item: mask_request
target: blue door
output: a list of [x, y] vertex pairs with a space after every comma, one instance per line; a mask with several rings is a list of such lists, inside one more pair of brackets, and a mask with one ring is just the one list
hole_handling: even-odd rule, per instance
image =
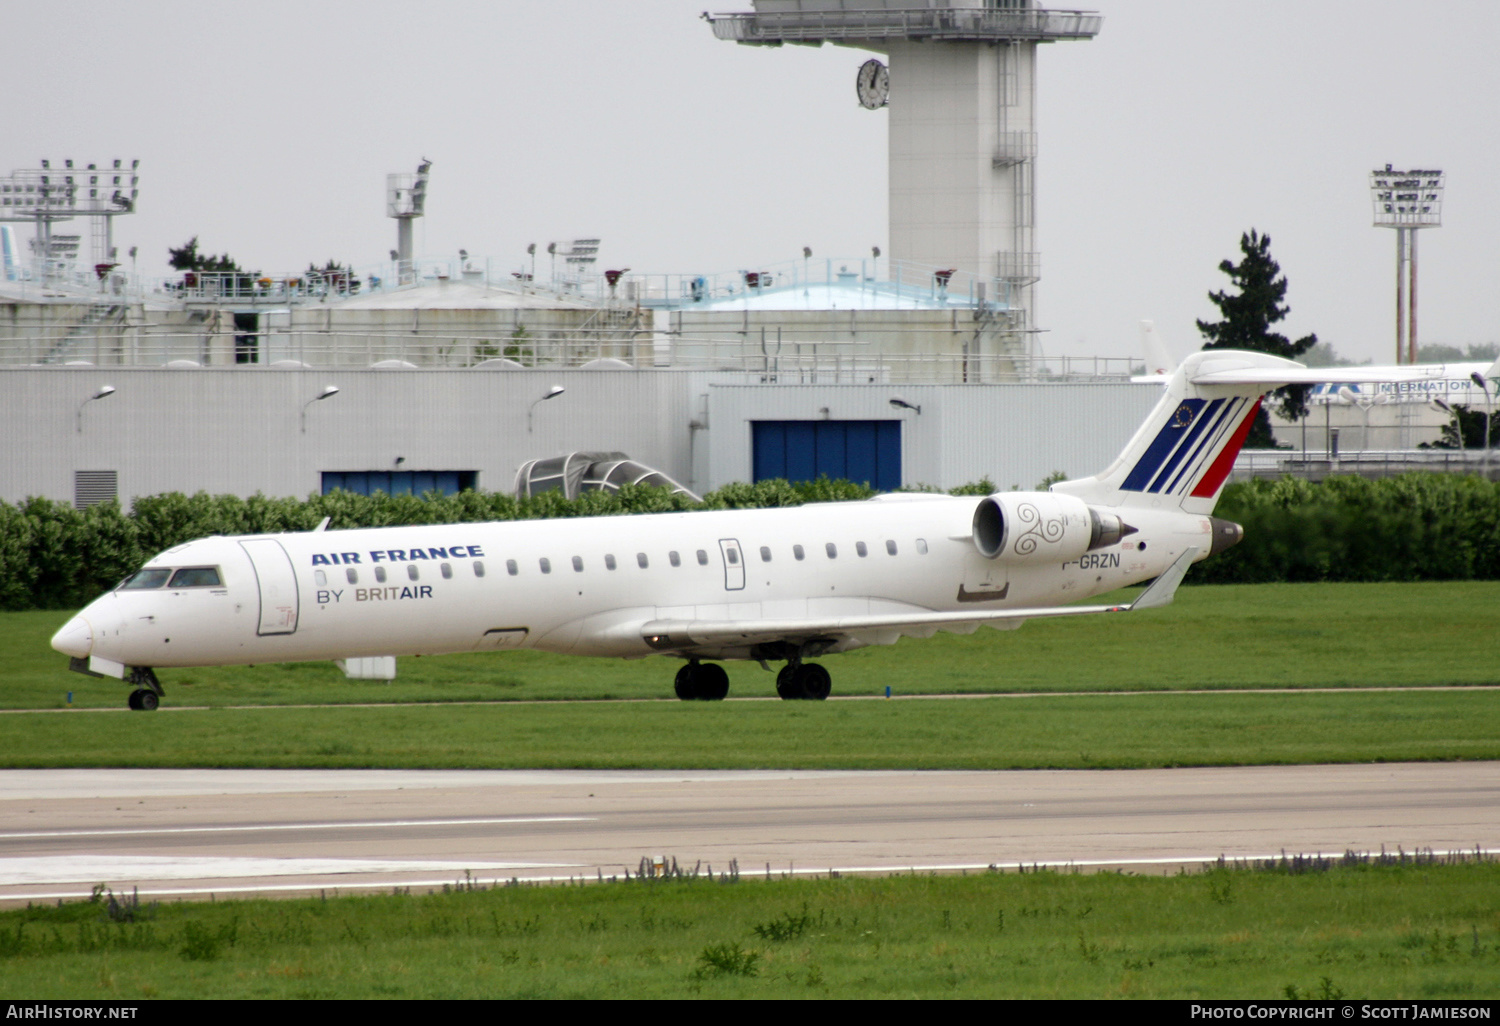
[[754, 481], [780, 477], [792, 481], [814, 480], [820, 476], [863, 483], [879, 491], [893, 491], [902, 485], [901, 448], [901, 422], [896, 420], [844, 421], [758, 421], [752, 423], [752, 468]]

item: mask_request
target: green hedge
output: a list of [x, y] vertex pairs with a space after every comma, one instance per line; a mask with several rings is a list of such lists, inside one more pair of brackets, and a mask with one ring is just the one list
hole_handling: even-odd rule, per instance
[[1425, 473], [1411, 473], [1378, 480], [1339, 476], [1316, 484], [1290, 478], [1239, 483], [1226, 488], [1215, 514], [1243, 525], [1245, 541], [1196, 567], [1189, 580], [1200, 583], [1240, 583], [1334, 581], [1402, 581], [1500, 578], [1500, 485], [1478, 477]]
[[[113, 502], [82, 509], [35, 497], [15, 505], [0, 502], [0, 609], [77, 608], [108, 589], [158, 552], [200, 537], [310, 530], [327, 516], [333, 529], [365, 527], [799, 505], [805, 502], [859, 500], [874, 494], [862, 485], [822, 479], [797, 485], [781, 480], [729, 485], [706, 496], [702, 506], [660, 489], [630, 486], [617, 493], [592, 492], [571, 501], [552, 491], [523, 501], [505, 493], [465, 492], [451, 496], [364, 496], [341, 492], [300, 499], [169, 494], [137, 498], [129, 515]], [[1197, 566], [1189, 579], [1196, 583], [1500, 579], [1500, 486], [1473, 476], [1409, 474], [1377, 481], [1341, 476], [1316, 484], [1290, 479], [1233, 484], [1226, 489], [1216, 513], [1245, 526], [1245, 542]], [[968, 485], [954, 494], [978, 494]]]
[[116, 584], [152, 556], [182, 542], [217, 534], [232, 535], [312, 530], [326, 515], [332, 529], [714, 509], [759, 508], [867, 498], [874, 493], [860, 484], [822, 479], [797, 485], [780, 480], [731, 485], [707, 495], [702, 506], [660, 488], [627, 486], [617, 493], [591, 492], [571, 501], [552, 491], [522, 501], [509, 494], [468, 491], [450, 496], [362, 495], [340, 492], [299, 499], [173, 493], [137, 498], [129, 515], [112, 501], [80, 510], [52, 500], [32, 497], [16, 505], [0, 502], [0, 610], [77, 608]]

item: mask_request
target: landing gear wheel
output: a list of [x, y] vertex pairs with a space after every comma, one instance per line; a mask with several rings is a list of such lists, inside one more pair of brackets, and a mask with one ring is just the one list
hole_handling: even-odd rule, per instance
[[134, 691], [129, 695], [128, 704], [130, 709], [138, 711], [155, 711], [159, 705], [159, 698], [153, 691], [142, 688]]
[[726, 697], [729, 689], [729, 679], [727, 673], [720, 664], [703, 664], [698, 667], [696, 682], [698, 699], [711, 701], [722, 700]]
[[674, 682], [674, 689], [677, 697], [681, 700], [694, 700], [700, 697], [698, 692], [697, 683], [699, 665], [695, 663], [688, 663], [678, 670]]
[[797, 673], [797, 678], [803, 692], [803, 698], [820, 701], [826, 700], [831, 692], [831, 676], [825, 668], [815, 663], [804, 663]]
[[674, 681], [674, 691], [680, 700], [721, 700], [726, 697], [729, 689], [728, 673], [719, 664], [703, 664], [691, 662], [679, 670]]
[[802, 687], [798, 678], [798, 668], [788, 664], [777, 673], [776, 690], [779, 697], [784, 700], [797, 700], [805, 697]]

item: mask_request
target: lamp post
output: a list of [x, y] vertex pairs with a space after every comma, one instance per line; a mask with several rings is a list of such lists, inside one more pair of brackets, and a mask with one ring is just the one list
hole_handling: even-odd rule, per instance
[[[1484, 441], [1484, 473], [1487, 480], [1489, 476], [1491, 443], [1491, 423], [1493, 408], [1493, 398], [1484, 376], [1477, 372], [1472, 372], [1470, 378], [1480, 387], [1485, 397], [1486, 405]], [[1495, 387], [1500, 391], [1500, 383]]]
[[528, 433], [533, 432], [533, 416], [536, 406], [543, 402], [557, 397], [565, 392], [565, 387], [558, 385], [553, 385], [543, 396], [533, 402], [528, 409], [527, 417]]
[[324, 400], [338, 394], [340, 390], [337, 386], [329, 385], [322, 390], [322, 392], [306, 402], [302, 405], [300, 415], [300, 423], [301, 433], [305, 434], [306, 428], [306, 410], [312, 403]]
[[79, 434], [82, 430], [82, 415], [84, 407], [90, 402], [96, 400], [105, 398], [115, 393], [115, 387], [108, 385], [102, 385], [94, 395], [85, 400], [79, 406], [76, 415], [76, 429]]

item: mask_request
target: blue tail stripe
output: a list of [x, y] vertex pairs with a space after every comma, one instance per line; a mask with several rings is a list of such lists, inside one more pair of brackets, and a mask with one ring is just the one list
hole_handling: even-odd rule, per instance
[[1193, 451], [1166, 488], [1169, 494], [1176, 494], [1194, 480], [1217, 449], [1222, 438], [1237, 420], [1238, 411], [1243, 407], [1244, 400], [1239, 398], [1223, 400], [1224, 405], [1218, 414], [1197, 440]]
[[1146, 490], [1150, 492], [1160, 492], [1165, 482], [1189, 452], [1194, 450], [1196, 442], [1210, 423], [1214, 421], [1221, 408], [1225, 403], [1224, 398], [1211, 401], [1196, 417], [1179, 445], [1155, 476]]
[[1198, 415], [1207, 400], [1188, 398], [1181, 401], [1131, 471], [1121, 486], [1123, 490], [1144, 491], [1165, 459], [1169, 456], [1192, 423], [1198, 419]]

